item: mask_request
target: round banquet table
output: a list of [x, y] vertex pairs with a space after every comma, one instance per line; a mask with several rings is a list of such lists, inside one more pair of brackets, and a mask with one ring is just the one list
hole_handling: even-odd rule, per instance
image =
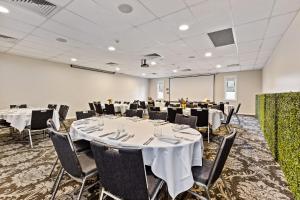
[[[166, 182], [170, 196], [174, 198], [179, 194], [189, 189], [193, 186], [194, 182], [191, 169], [192, 166], [202, 166], [203, 149], [204, 149], [202, 136], [197, 130], [190, 128], [184, 129], [185, 133], [175, 132], [173, 129], [175, 125], [170, 123], [159, 125], [155, 124], [155, 121], [146, 119], [133, 120], [133, 118], [121, 117], [106, 117], [95, 117], [76, 121], [72, 123], [70, 130], [70, 135], [73, 140], [84, 139], [90, 141], [95, 140], [105, 143], [109, 145], [133, 147], [141, 148], [143, 153], [143, 158], [145, 165], [151, 166], [152, 172], [158, 177]], [[111, 136], [101, 137], [101, 135], [112, 132], [117, 131], [117, 129], [124, 129], [126, 133], [135, 135], [124, 143], [122, 140], [115, 140], [108, 138]], [[174, 136], [183, 137], [178, 144], [173, 144], [163, 141], [156, 137], [154, 137], [154, 132], [155, 127], [159, 127], [163, 136], [174, 137]], [[85, 127], [102, 127], [102, 129], [90, 132]], [[143, 145], [151, 137], [155, 138], [147, 145]], [[103, 127], [100, 122], [104, 122]]]
[[[125, 110], [128, 110], [130, 106], [129, 104], [113, 104], [114, 106], [115, 112], [123, 114], [127, 111]], [[102, 104], [102, 108], [105, 108], [105, 104]]]
[[[24, 130], [27, 125], [28, 127], [31, 123], [31, 119], [32, 111], [35, 110], [45, 110], [48, 108], [18, 108], [16, 109], [12, 109], [0, 110], [0, 119], [4, 119], [6, 122], [10, 123], [11, 126], [15, 128], [20, 132]], [[57, 128], [59, 129], [60, 126], [59, 115], [57, 110], [54, 110], [53, 114], [53, 118], [52, 118]]]
[[[213, 131], [214, 130], [218, 129], [221, 126], [222, 120], [226, 119], [222, 111], [215, 109], [209, 109], [208, 121]], [[183, 109], [183, 114], [186, 115], [191, 115], [191, 108], [187, 108]], [[167, 112], [167, 107], [165, 107], [160, 109], [162, 110], [160, 111]], [[192, 108], [194, 109], [201, 110], [201, 108]]]

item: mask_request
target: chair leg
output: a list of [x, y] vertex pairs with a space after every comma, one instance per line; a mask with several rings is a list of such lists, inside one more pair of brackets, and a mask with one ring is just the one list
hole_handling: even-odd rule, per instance
[[83, 180], [80, 190], [80, 191], [78, 195], [77, 200], [81, 200], [80, 199], [82, 195], [85, 184], [86, 180], [86, 176]]
[[29, 139], [31, 149], [32, 148], [33, 148], [32, 136], [31, 135], [31, 130], [28, 129]]
[[54, 191], [53, 192], [50, 200], [54, 200], [55, 198], [55, 196], [57, 192], [59, 185], [63, 176], [64, 170], [65, 169], [61, 169], [61, 170], [57, 178], [57, 179], [54, 184], [55, 184], [54, 187]]
[[208, 188], [205, 188], [205, 189], [207, 196], [208, 200], [212, 199], [210, 197]]
[[210, 125], [208, 125], [208, 144], [210, 141]]
[[201, 200], [207, 200], [205, 197], [201, 196], [195, 192], [194, 192], [190, 190], [187, 192], [195, 196]]
[[58, 161], [58, 157], [57, 157], [55, 162], [52, 167], [49, 177], [51, 177], [53, 172], [54, 171]]
[[239, 126], [241, 122], [240, 119], [236, 113], [235, 115], [238, 121]]
[[225, 191], [226, 191], [228, 195], [227, 196], [228, 199], [231, 200], [231, 194], [230, 196], [229, 190], [227, 186], [223, 176], [221, 174], [221, 179], [224, 185], [225, 189]]
[[104, 193], [103, 195], [104, 191], [104, 188], [102, 186], [99, 196], [99, 200], [103, 200], [103, 199]]
[[228, 134], [230, 134], [230, 130], [231, 132], [229, 125], [225, 125], [225, 127], [227, 131]]

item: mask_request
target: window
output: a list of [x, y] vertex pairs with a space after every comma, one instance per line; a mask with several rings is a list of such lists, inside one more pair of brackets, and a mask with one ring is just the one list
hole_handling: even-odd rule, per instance
[[236, 89], [237, 81], [236, 77], [225, 77], [224, 79], [225, 85], [224, 90], [225, 88], [225, 100], [234, 101], [235, 101], [237, 97], [236, 96]]
[[157, 99], [164, 99], [164, 81], [158, 81], [157, 84]]

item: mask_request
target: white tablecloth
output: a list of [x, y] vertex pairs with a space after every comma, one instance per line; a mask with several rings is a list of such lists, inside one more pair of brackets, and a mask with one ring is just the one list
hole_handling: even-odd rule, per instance
[[[47, 108], [23, 108], [21, 109], [14, 109], [0, 110], [0, 119], [3, 119], [10, 123], [10, 125], [20, 131], [20, 132], [24, 130], [26, 126], [30, 125], [31, 124], [31, 120], [32, 110], [44, 110]], [[60, 126], [59, 117], [58, 111], [54, 110], [53, 115], [53, 120], [57, 128], [61, 127]]]
[[234, 105], [226, 104], [224, 104], [224, 112], [227, 116], [229, 114], [230, 110], [235, 108]]
[[[163, 142], [156, 138], [147, 146], [143, 145], [150, 137], [153, 137], [154, 127], [153, 121], [149, 120], [143, 120], [135, 122], [125, 117], [110, 119], [103, 117], [104, 125], [104, 129], [101, 131], [90, 133], [86, 133], [77, 127], [80, 126], [86, 126], [85, 124], [76, 126], [76, 122], [73, 123], [70, 129], [70, 135], [73, 140], [84, 139], [91, 141], [92, 140], [96, 140], [113, 145], [132, 146], [142, 148], [143, 154], [143, 158], [145, 165], [151, 166], [153, 173], [167, 183], [168, 189], [170, 196], [174, 198], [179, 194], [189, 189], [193, 186], [194, 182], [191, 170], [191, 166], [202, 166], [203, 146], [203, 142], [201, 134], [197, 131], [190, 128], [186, 130], [196, 135], [176, 133], [172, 130], [173, 124], [167, 124], [159, 126], [162, 130], [163, 135], [167, 135], [171, 136], [176, 135], [192, 139], [193, 141], [182, 140], [179, 144], [171, 144]], [[120, 142], [106, 138], [98, 137], [99, 135], [113, 131], [115, 131], [122, 126], [130, 134], [135, 134], [135, 136], [126, 142]], [[100, 118], [90, 118], [88, 126], [99, 125]]]
[[[212, 129], [214, 130], [218, 129], [221, 125], [221, 123], [224, 118], [224, 113], [223, 115], [222, 111], [215, 109], [209, 109], [209, 117], [208, 121], [211, 126]], [[191, 108], [187, 108], [183, 109], [183, 114], [186, 115], [191, 115]], [[165, 107], [160, 110], [167, 113], [167, 107]], [[200, 108], [193, 108], [196, 109], [202, 109]]]

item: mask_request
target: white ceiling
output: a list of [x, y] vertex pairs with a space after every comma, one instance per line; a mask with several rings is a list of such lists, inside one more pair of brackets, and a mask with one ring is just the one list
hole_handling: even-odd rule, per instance
[[[273, 51], [299, 10], [300, 6], [300, 0], [48, 0], [53, 3], [60, 6], [60, 10], [51, 17], [44, 17], [23, 8], [12, 5], [5, 0], [0, 0], [0, 5], [4, 6], [10, 10], [9, 14], [0, 14], [0, 34], [6, 35], [17, 38], [17, 42], [10, 42], [0, 39], [0, 52], [20, 55], [64, 63], [71, 64], [70, 58], [75, 58], [79, 60], [74, 64], [114, 71], [116, 66], [106, 66], [106, 62], [114, 62], [119, 64], [120, 72], [140, 77], [144, 73], [150, 78], [174, 76], [173, 70], [178, 69], [177, 75], [183, 75], [259, 69], [265, 65]], [[221, 30], [227, 28], [233, 28], [235, 36], [236, 44], [222, 47], [215, 48], [207, 35], [208, 32]], [[157, 65], [146, 68], [140, 68], [140, 60], [143, 56], [152, 53], [158, 53], [163, 57], [155, 60]], [[120, 13], [117, 6], [123, 3], [130, 4], [133, 8], [133, 12], [129, 14]], [[182, 32], [178, 30], [178, 26], [182, 24], [189, 24], [190, 30]], [[110, 53], [107, 49], [108, 45], [116, 47], [116, 51]], [[56, 42], [57, 38], [67, 38], [67, 43]], [[209, 58], [204, 57], [205, 52], [212, 52], [213, 56]], [[180, 69], [192, 68], [192, 72], [181, 72]], [[240, 63], [240, 67], [227, 67], [227, 65]], [[218, 64], [223, 66], [219, 69], [215, 68]]]

